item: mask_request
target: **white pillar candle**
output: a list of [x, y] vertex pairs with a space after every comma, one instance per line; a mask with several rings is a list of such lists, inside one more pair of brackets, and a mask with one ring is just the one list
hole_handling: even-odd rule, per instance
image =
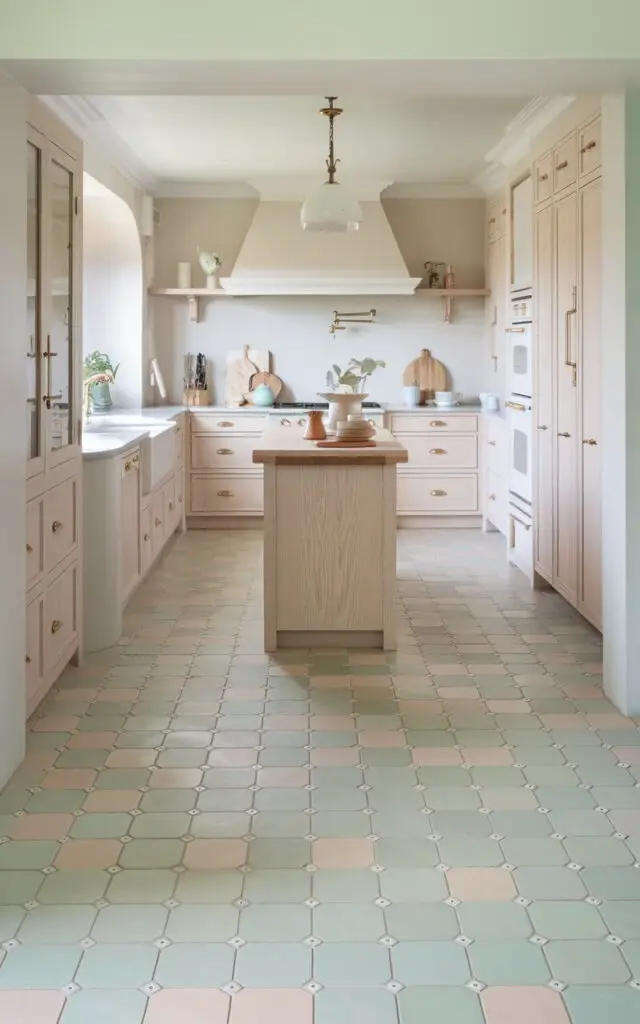
[[188, 262], [178, 262], [177, 266], [178, 272], [178, 288], [187, 289], [191, 287], [191, 264]]

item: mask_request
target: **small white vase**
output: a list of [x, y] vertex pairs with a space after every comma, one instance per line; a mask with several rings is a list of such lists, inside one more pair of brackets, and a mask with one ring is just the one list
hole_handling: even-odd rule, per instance
[[403, 387], [403, 396], [404, 402], [407, 407], [417, 407], [420, 403], [420, 389], [418, 385], [409, 385]]
[[219, 290], [220, 287], [219, 282], [219, 276], [217, 271], [216, 273], [207, 275], [206, 280], [206, 286], [208, 290]]

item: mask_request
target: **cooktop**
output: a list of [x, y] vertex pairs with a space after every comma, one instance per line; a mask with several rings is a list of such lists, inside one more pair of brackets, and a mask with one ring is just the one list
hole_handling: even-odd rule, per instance
[[[328, 402], [275, 402], [274, 407], [285, 409], [328, 409]], [[381, 410], [382, 406], [378, 403], [365, 401], [361, 403], [363, 408]]]

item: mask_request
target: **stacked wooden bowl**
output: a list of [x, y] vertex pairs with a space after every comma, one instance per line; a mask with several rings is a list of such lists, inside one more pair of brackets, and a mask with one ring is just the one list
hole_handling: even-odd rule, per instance
[[338, 422], [336, 440], [340, 442], [347, 442], [358, 443], [370, 441], [376, 432], [374, 427], [365, 419], [355, 416], [349, 416], [347, 420]]

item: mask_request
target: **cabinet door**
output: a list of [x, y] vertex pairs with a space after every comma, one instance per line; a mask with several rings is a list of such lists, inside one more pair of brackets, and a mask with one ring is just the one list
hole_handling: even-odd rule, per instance
[[42, 287], [43, 265], [43, 188], [44, 138], [34, 130], [29, 127], [27, 146], [27, 308], [26, 326], [27, 420], [27, 477], [32, 476], [44, 470], [44, 456], [42, 403], [42, 355], [43, 291]]
[[554, 206], [555, 248], [555, 331], [556, 349], [555, 356], [556, 378], [556, 485], [555, 571], [553, 583], [571, 603], [576, 604], [578, 597], [578, 531], [579, 511], [578, 488], [578, 419], [576, 375], [577, 349], [577, 195], [572, 193]]
[[151, 507], [151, 520], [152, 556], [154, 560], [162, 549], [165, 541], [164, 510], [164, 502], [163, 491], [161, 490], [152, 496]]
[[136, 585], [140, 575], [140, 499], [139, 452], [125, 456], [121, 461], [120, 484], [120, 546], [120, 590], [122, 601], [126, 600]]
[[44, 670], [44, 598], [42, 594], [27, 605], [26, 614], [26, 653], [25, 657], [26, 667], [27, 705], [28, 715], [33, 709], [33, 702], [37, 696], [43, 682]]
[[535, 478], [534, 485], [535, 511], [534, 558], [536, 571], [550, 582], [553, 576], [553, 537], [554, 421], [553, 398], [554, 392], [553, 323], [553, 225], [554, 211], [550, 206], [537, 213], [535, 220], [535, 292], [536, 298], [534, 347], [535, 355], [534, 392], [535, 396], [534, 467]]
[[490, 377], [489, 388], [497, 390], [502, 396], [505, 367], [504, 354], [505, 350], [506, 304], [506, 288], [507, 256], [506, 239], [502, 238], [489, 246], [488, 261], [489, 287], [492, 293], [488, 305], [491, 316], [489, 325], [490, 353], [493, 372]]
[[511, 289], [516, 291], [531, 287], [533, 274], [533, 185], [532, 180], [530, 175], [514, 187], [511, 192], [511, 215], [512, 219], [511, 246], [510, 277]]
[[45, 674], [52, 672], [63, 654], [69, 650], [73, 641], [77, 636], [78, 628], [77, 618], [78, 578], [78, 563], [73, 563], [48, 587], [44, 597], [44, 634], [45, 656]]
[[140, 544], [141, 566], [141, 575], [144, 577], [148, 571], [153, 561], [152, 542], [152, 518], [151, 506], [147, 505], [140, 513]]
[[601, 188], [601, 181], [597, 180], [581, 190], [579, 195], [580, 225], [579, 310], [581, 345], [579, 364], [579, 376], [581, 407], [581, 452], [581, 492], [580, 585], [579, 608], [590, 621], [600, 628], [602, 616], [602, 560], [601, 537], [602, 528], [601, 449]]
[[175, 494], [175, 482], [173, 478], [163, 487], [163, 503], [164, 513], [165, 535], [167, 539], [172, 535], [176, 527], [177, 512]]

